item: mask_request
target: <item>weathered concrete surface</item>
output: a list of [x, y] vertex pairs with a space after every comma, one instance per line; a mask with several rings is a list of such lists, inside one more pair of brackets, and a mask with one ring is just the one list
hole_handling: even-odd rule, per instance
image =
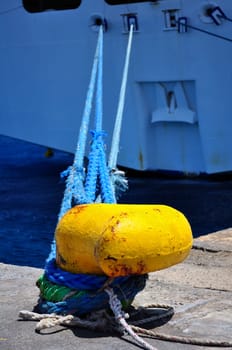
[[230, 229], [215, 232], [215, 233], [210, 234], [202, 236], [197, 239], [195, 239], [194, 243], [194, 247], [197, 248], [204, 250], [215, 251], [213, 252], [219, 251], [232, 252], [232, 228], [228, 228]]
[[[193, 249], [187, 259], [181, 264], [172, 267], [168, 269], [150, 274], [150, 280], [144, 291], [140, 293], [136, 300], [138, 304], [142, 301], [148, 303], [154, 300], [174, 306], [175, 310], [175, 315], [167, 324], [162, 327], [162, 332], [166, 332], [170, 334], [181, 335], [211, 340], [232, 341], [232, 263], [231, 234], [232, 230], [228, 229], [212, 234], [212, 239], [203, 237], [194, 240], [194, 245], [199, 249]], [[213, 242], [213, 251], [207, 251], [205, 241]]]
[[[155, 330], [170, 335], [176, 335], [213, 341], [232, 341], [232, 260], [231, 241], [231, 229], [218, 232], [212, 236], [214, 251], [207, 251], [205, 243], [209, 239], [197, 238], [193, 244], [199, 249], [192, 249], [188, 258], [183, 263], [162, 271], [151, 273], [146, 288], [136, 298], [134, 305], [139, 306], [164, 303], [175, 307], [175, 313], [171, 320]], [[30, 350], [34, 349], [47, 350], [64, 349], [69, 350], [78, 349], [82, 350], [89, 349], [121, 349], [137, 349], [131, 338], [127, 336], [121, 339], [116, 336], [91, 332], [86, 330], [74, 329], [66, 329], [62, 327], [47, 330], [43, 335], [34, 332], [35, 322], [18, 321], [18, 311], [25, 309], [31, 311], [36, 304], [39, 292], [34, 283], [44, 270], [33, 268], [0, 264], [0, 315], [1, 319], [0, 328], [0, 350]], [[160, 350], [173, 349], [208, 349], [211, 347], [203, 347], [155, 340], [148, 338], [148, 342]], [[221, 347], [213, 347], [218, 350]]]

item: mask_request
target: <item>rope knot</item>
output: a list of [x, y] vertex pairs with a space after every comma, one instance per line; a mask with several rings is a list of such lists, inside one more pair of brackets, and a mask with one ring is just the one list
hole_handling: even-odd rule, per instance
[[66, 178], [70, 175], [72, 167], [72, 166], [69, 166], [69, 167], [60, 173], [61, 180], [62, 179]]
[[95, 140], [98, 141], [102, 139], [102, 138], [107, 136], [107, 133], [103, 130], [98, 131], [96, 130], [90, 130], [90, 133], [92, 136], [94, 142]]
[[120, 301], [117, 297], [115, 293], [114, 295], [113, 289], [108, 287], [109, 288], [105, 288], [105, 292], [108, 294], [109, 298], [109, 303], [111, 308], [114, 313], [116, 320], [118, 321], [123, 318], [127, 316], [129, 316], [122, 310], [122, 306]]
[[78, 173], [79, 174], [84, 177], [85, 174], [84, 169], [83, 167], [77, 166], [74, 164], [70, 166], [65, 170], [61, 172], [60, 176], [63, 180], [65, 177], [65, 179], [69, 177], [71, 173], [76, 174]]

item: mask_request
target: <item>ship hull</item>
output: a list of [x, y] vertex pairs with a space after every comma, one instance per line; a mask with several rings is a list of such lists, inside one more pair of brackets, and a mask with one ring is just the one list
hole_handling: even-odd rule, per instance
[[[230, 60], [232, 53], [232, 42], [219, 37], [230, 38], [232, 23], [222, 19], [218, 25], [207, 15], [204, 2], [187, 0], [183, 2], [174, 0], [169, 1], [149, 2], [112, 6], [101, 0], [85, 1], [76, 9], [64, 11], [47, 11], [39, 13], [30, 13], [23, 7], [7, 13], [6, 4], [2, 4], [0, 10], [3, 14], [1, 18], [0, 61], [1, 78], [0, 83], [0, 125], [2, 134], [14, 137], [69, 152], [75, 152], [76, 144], [87, 92], [97, 39], [97, 31], [96, 18], [105, 19], [108, 25], [104, 34], [103, 127], [107, 132], [106, 149], [110, 148], [112, 133], [117, 107], [128, 36], [127, 20], [131, 14], [136, 18], [136, 28], [133, 38], [118, 161], [121, 166], [144, 171], [149, 170], [176, 171], [188, 174], [213, 173], [232, 171], [231, 100], [232, 70]], [[178, 31], [178, 25], [167, 23], [173, 15], [176, 21], [183, 17], [191, 26]], [[220, 1], [220, 6], [227, 15], [232, 17], [229, 0]], [[193, 27], [216, 34], [215, 36], [192, 28]], [[19, 3], [12, 0], [13, 7]]]

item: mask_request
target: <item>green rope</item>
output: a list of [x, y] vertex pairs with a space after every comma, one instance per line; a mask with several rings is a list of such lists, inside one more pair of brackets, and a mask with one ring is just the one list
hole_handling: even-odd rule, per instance
[[52, 283], [48, 280], [46, 278], [43, 274], [37, 281], [36, 285], [40, 288], [41, 296], [43, 298], [51, 302], [59, 302], [66, 299], [67, 297], [72, 296], [72, 298], [77, 298], [81, 296], [86, 294], [87, 293], [83, 291], [79, 291], [60, 285], [59, 285]]
[[[74, 298], [78, 298], [87, 294], [89, 294], [88, 293], [84, 291], [80, 291], [67, 287], [50, 282], [45, 276], [46, 275], [41, 275], [35, 284], [39, 287], [40, 291], [40, 296], [50, 302], [54, 302], [54, 303], [58, 302], [63, 301], [70, 297]], [[133, 300], [131, 299], [128, 300], [124, 299], [126, 300], [121, 300], [121, 304], [123, 309], [126, 310], [131, 304]]]

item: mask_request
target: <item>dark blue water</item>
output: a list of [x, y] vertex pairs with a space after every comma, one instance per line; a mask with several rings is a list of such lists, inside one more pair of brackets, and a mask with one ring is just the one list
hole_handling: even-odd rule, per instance
[[[72, 163], [73, 155], [55, 150], [54, 156], [50, 158], [45, 157], [46, 148], [44, 147], [2, 136], [0, 136], [0, 199], [0, 262], [38, 267], [43, 268], [45, 260], [48, 255], [56, 224], [64, 189], [64, 184], [60, 179], [60, 173]], [[168, 178], [150, 174], [146, 177], [141, 174], [129, 173], [129, 189], [119, 202], [128, 203], [149, 203], [170, 205], [183, 212], [190, 222], [195, 237], [225, 228], [232, 227], [232, 182], [229, 178], [219, 180]]]

